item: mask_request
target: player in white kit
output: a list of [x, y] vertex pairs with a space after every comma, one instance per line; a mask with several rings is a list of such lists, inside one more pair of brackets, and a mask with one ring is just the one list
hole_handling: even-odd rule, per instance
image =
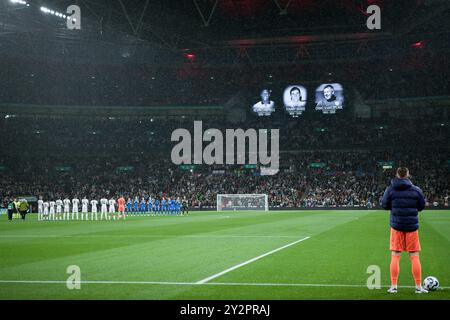
[[80, 202], [78, 198], [74, 198], [73, 200], [72, 198], [72, 220], [74, 220], [74, 215], [76, 216], [76, 220], [79, 220], [79, 202]]
[[82, 209], [81, 220], [84, 220], [84, 215], [86, 218], [87, 221], [88, 219], [88, 210], [89, 200], [84, 197], [81, 201], [82, 205]]
[[94, 220], [93, 216], [95, 213], [95, 220], [98, 220], [97, 211], [97, 207], [98, 201], [96, 200], [92, 200], [90, 201], [91, 205], [91, 220]]
[[108, 200], [106, 198], [102, 198], [100, 201], [101, 207], [101, 215], [100, 219], [103, 220], [103, 216], [105, 216], [105, 220], [108, 220], [108, 216], [107, 209]]
[[43, 202], [42, 197], [40, 197], [38, 201], [38, 220], [42, 220], [43, 209], [43, 205], [44, 201]]
[[64, 220], [69, 220], [70, 218], [69, 213], [70, 215], [70, 206], [71, 202], [70, 199], [67, 198], [63, 200], [64, 208]]
[[115, 216], [116, 211], [115, 208], [116, 200], [113, 198], [112, 198], [108, 201], [109, 203], [109, 211], [110, 217], [112, 214], [114, 221], [116, 218], [116, 214]]
[[55, 203], [54, 201], [50, 201], [49, 204], [49, 220], [56, 220], [55, 217]]
[[43, 220], [47, 220], [48, 218], [49, 208], [49, 204], [48, 202], [44, 202], [43, 205]]
[[56, 200], [56, 219], [58, 220], [62, 220], [62, 211], [63, 201], [61, 199], [57, 199], [59, 200]]

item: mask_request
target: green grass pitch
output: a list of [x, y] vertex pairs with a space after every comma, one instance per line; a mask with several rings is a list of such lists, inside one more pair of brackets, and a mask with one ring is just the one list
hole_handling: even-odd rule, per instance
[[[439, 210], [420, 213], [420, 237], [422, 248], [421, 257], [423, 276], [433, 275], [439, 279], [442, 289], [425, 295], [415, 295], [413, 287], [400, 287], [397, 295], [386, 294], [386, 287], [389, 283], [389, 212], [373, 210], [349, 211], [316, 210], [312, 211], [230, 212], [194, 212], [187, 216], [131, 217], [125, 221], [37, 221], [36, 215], [28, 216], [26, 222], [18, 220], [8, 222], [5, 215], [0, 215], [0, 299], [251, 299], [450, 299], [450, 211]], [[404, 252], [401, 259], [399, 286], [413, 286], [409, 257]], [[81, 271], [81, 289], [69, 290], [66, 285], [69, 265], [78, 265]], [[382, 288], [369, 290], [366, 285], [369, 275], [366, 269], [372, 264], [380, 267]]]

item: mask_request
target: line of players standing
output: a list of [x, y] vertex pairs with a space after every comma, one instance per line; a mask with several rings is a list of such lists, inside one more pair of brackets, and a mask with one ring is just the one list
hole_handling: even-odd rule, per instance
[[[140, 203], [137, 196], [133, 203], [130, 197], [125, 204], [125, 200], [122, 196], [118, 199], [113, 198], [109, 199], [103, 198], [98, 201], [94, 199], [89, 201], [86, 197], [81, 200], [81, 213], [79, 209], [80, 200], [76, 198], [71, 200], [67, 198], [63, 200], [59, 199], [55, 201], [44, 201], [41, 196], [38, 202], [38, 220], [80, 220], [96, 220], [112, 220], [126, 219], [127, 214], [138, 215], [178, 215], [188, 213], [187, 201], [180, 201], [179, 197], [178, 199], [162, 198], [161, 200], [149, 198], [147, 202], [143, 197]], [[98, 204], [100, 204], [100, 216], [98, 213]], [[116, 212], [116, 205], [119, 207]]]
[[154, 199], [150, 197], [147, 201], [143, 196], [140, 202], [138, 197], [135, 197], [134, 201], [129, 198], [127, 199], [125, 211], [128, 213], [135, 214], [183, 214], [183, 215], [188, 213], [188, 205], [186, 199], [180, 200], [180, 198], [172, 199], [170, 198]]

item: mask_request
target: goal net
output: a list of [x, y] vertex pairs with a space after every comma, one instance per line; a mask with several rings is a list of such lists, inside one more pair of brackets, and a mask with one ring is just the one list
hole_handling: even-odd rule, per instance
[[268, 194], [217, 194], [217, 211], [234, 210], [253, 210], [268, 211]]

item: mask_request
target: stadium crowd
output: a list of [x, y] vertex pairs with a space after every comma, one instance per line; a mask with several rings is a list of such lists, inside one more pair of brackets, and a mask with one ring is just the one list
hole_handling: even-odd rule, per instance
[[[50, 199], [78, 197], [99, 198], [116, 196], [153, 198], [174, 197], [186, 198], [191, 207], [211, 208], [216, 206], [216, 194], [245, 193], [258, 193], [269, 194], [269, 207], [378, 207], [380, 199], [396, 167], [402, 165], [409, 167], [412, 174], [412, 180], [423, 189], [429, 206], [448, 206], [450, 167], [450, 156], [448, 147], [449, 127], [447, 123], [433, 119], [417, 121], [407, 120], [402, 125], [387, 121], [364, 120], [356, 121], [338, 116], [323, 120], [301, 119], [286, 123], [246, 121], [244, 128], [281, 127], [280, 138], [280, 172], [274, 176], [263, 176], [259, 167], [245, 167], [241, 165], [217, 165], [175, 166], [170, 159], [170, 149], [176, 144], [170, 141], [171, 131], [178, 127], [192, 129], [192, 119], [174, 120], [128, 118], [111, 120], [107, 117], [76, 118], [51, 116], [2, 117], [0, 121], [0, 147], [8, 152], [3, 153], [0, 159], [0, 202], [6, 203], [9, 198], [28, 195]], [[204, 123], [204, 128], [232, 128], [237, 126], [213, 117]]]
[[[25, 153], [54, 154], [67, 151], [78, 150], [81, 144], [84, 152], [90, 151], [96, 155], [100, 152], [116, 152], [139, 153], [146, 150], [159, 150], [173, 147], [170, 134], [178, 127], [193, 131], [193, 121], [198, 119], [185, 117], [171, 118], [133, 115], [108, 117], [45, 115], [0, 115], [0, 132], [2, 136], [0, 148], [19, 148]], [[439, 118], [429, 119], [403, 119], [401, 124], [395, 119], [354, 119], [339, 114], [328, 117], [313, 115], [308, 117], [304, 116], [294, 119], [288, 117], [270, 118], [266, 119], [255, 117], [251, 117], [240, 123], [231, 123], [218, 116], [210, 116], [202, 121], [203, 129], [216, 128], [223, 131], [228, 128], [280, 129], [280, 150], [305, 150], [378, 147], [383, 148], [395, 146], [410, 146], [413, 136], [415, 146], [446, 146], [450, 132], [450, 124], [447, 120]]]

